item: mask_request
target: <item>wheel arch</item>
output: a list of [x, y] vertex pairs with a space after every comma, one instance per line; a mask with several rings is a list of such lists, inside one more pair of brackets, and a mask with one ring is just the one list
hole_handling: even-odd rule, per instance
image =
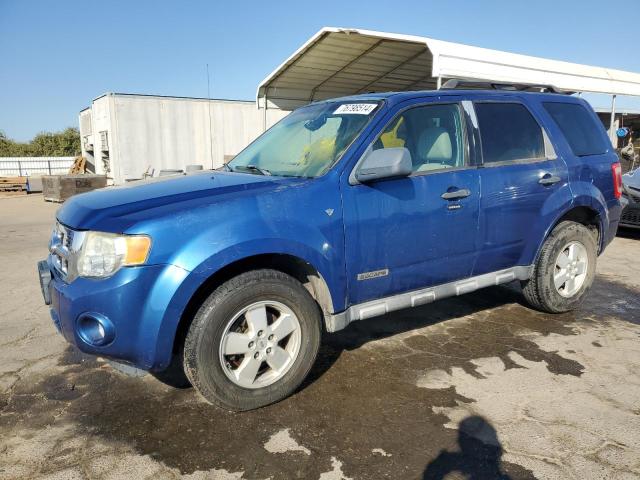
[[200, 306], [211, 293], [222, 284], [238, 275], [252, 270], [265, 269], [276, 270], [291, 276], [302, 283], [321, 309], [326, 324], [326, 320], [332, 314], [334, 309], [332, 296], [326, 281], [318, 269], [304, 259], [290, 254], [274, 253], [263, 253], [239, 259], [228, 264], [216, 271], [204, 280], [190, 297], [182, 313], [175, 332], [173, 343], [173, 354], [178, 353], [181, 349], [194, 316]]
[[594, 234], [598, 248], [598, 255], [602, 248], [603, 230], [604, 226], [601, 213], [591, 205], [583, 204], [573, 204], [571, 207], [564, 211], [551, 223], [537, 249], [533, 264], [537, 262], [544, 243], [557, 225], [564, 221], [572, 221], [584, 225]]

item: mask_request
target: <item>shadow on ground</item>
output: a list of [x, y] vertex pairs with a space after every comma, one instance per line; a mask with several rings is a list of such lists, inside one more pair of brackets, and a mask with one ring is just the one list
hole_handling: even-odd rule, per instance
[[640, 229], [628, 228], [624, 227], [620, 227], [617, 232], [617, 236], [620, 237], [631, 239], [640, 240]]
[[466, 480], [512, 480], [516, 474], [518, 478], [530, 477], [530, 473], [523, 469], [510, 475], [503, 471], [501, 456], [502, 457], [503, 450], [495, 428], [485, 419], [479, 416], [469, 416], [461, 421], [458, 426], [458, 448], [454, 451], [441, 451], [439, 455], [427, 465], [423, 475], [423, 480], [443, 480], [450, 474], [457, 473], [463, 475]]

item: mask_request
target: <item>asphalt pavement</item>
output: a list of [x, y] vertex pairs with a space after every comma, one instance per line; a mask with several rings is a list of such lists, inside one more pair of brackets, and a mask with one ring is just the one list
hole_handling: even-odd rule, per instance
[[198, 479], [416, 479], [472, 478], [623, 479], [640, 478], [640, 234], [624, 231], [599, 259], [597, 279], [587, 300], [576, 313], [545, 315], [525, 307], [517, 285], [494, 287], [460, 297], [350, 325], [346, 330], [326, 336], [315, 368], [299, 392], [282, 402], [256, 411], [234, 414], [206, 404], [193, 389], [177, 390], [163, 385], [150, 375], [133, 379], [117, 371], [101, 359], [85, 356], [67, 345], [56, 331], [40, 295], [35, 262], [44, 258], [57, 204], [45, 203], [40, 195], [0, 199], [0, 418], [0, 479], [36, 478], [61, 479], [179, 478]]

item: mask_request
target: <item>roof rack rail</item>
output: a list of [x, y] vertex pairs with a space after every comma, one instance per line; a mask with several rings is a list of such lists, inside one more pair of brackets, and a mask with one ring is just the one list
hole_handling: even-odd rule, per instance
[[489, 89], [511, 91], [519, 91], [526, 92], [526, 91], [547, 93], [570, 94], [575, 92], [562, 91], [552, 85], [520, 83], [508, 83], [455, 79], [449, 79], [442, 85], [441, 89], [458, 89], [462, 88], [469, 89]]

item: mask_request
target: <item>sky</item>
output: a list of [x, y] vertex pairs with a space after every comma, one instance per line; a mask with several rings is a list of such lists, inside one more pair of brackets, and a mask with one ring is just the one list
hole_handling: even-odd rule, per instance
[[[27, 141], [40, 131], [57, 131], [78, 124], [77, 113], [89, 105], [92, 99], [106, 92], [114, 92], [207, 97], [206, 63], [210, 65], [212, 98], [255, 99], [257, 84], [322, 26], [351, 27], [417, 35], [549, 58], [640, 72], [637, 29], [631, 28], [623, 10], [612, 8], [610, 2], [587, 0], [491, 1], [372, 0], [362, 1], [243, 1], [57, 0], [0, 0], [0, 130], [13, 139]], [[640, 108], [640, 100], [619, 97], [618, 105]], [[595, 106], [608, 106], [610, 101], [607, 97], [588, 97]], [[636, 13], [631, 0], [628, 13]]]

